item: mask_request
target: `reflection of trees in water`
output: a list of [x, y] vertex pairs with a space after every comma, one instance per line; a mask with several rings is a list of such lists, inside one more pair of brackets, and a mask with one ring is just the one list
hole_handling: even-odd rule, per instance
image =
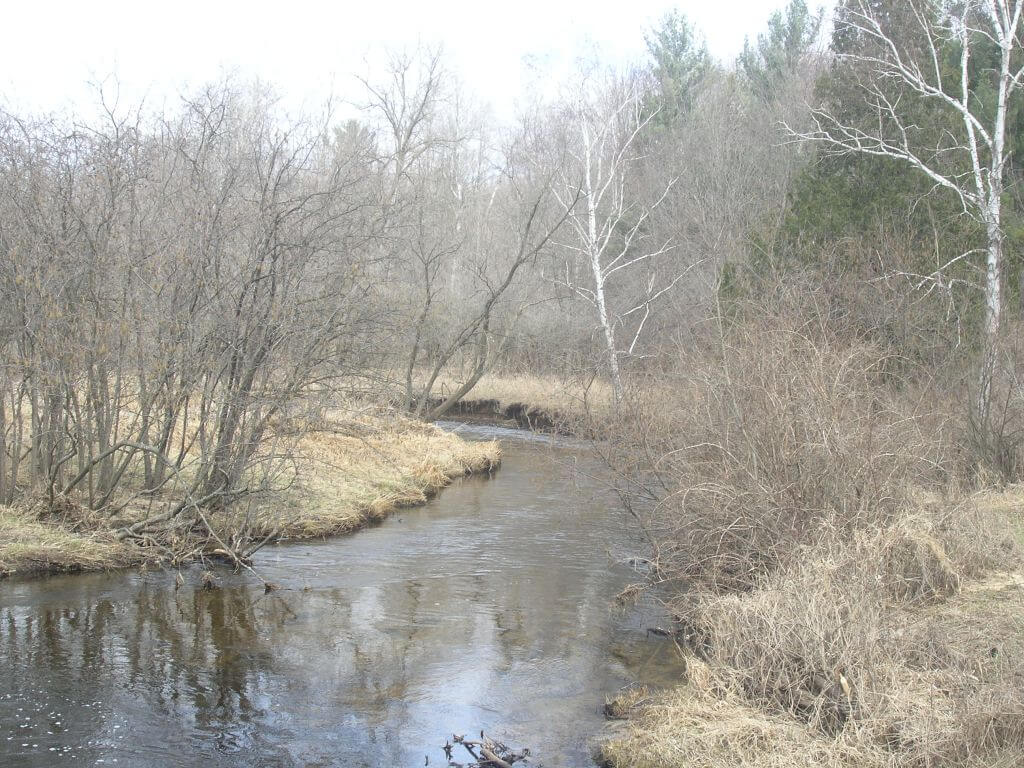
[[[127, 706], [129, 716], [155, 729], [154, 738], [188, 737], [197, 729], [214, 735], [214, 749], [228, 751], [291, 740], [308, 738], [315, 753], [327, 732], [342, 739], [344, 753], [402, 756], [403, 745], [420, 737], [408, 729], [421, 726], [440, 702], [448, 708], [489, 704], [503, 709], [502, 718], [517, 714], [513, 701], [494, 700], [493, 691], [507, 671], [547, 655], [578, 656], [578, 626], [594, 620], [593, 611], [606, 611], [600, 576], [587, 576], [595, 582], [563, 589], [570, 576], [564, 563], [523, 562], [510, 579], [508, 571], [484, 569], [458, 577], [415, 558], [398, 566], [379, 582], [308, 593], [285, 592], [265, 595], [249, 587], [226, 587], [208, 592], [174, 589], [160, 584], [124, 585], [122, 599], [115, 601], [85, 589], [62, 601], [33, 608], [0, 609], [0, 659], [40, 680], [55, 678], [54, 693], [73, 701], [104, 700], [114, 709]], [[79, 742], [104, 737], [104, 722], [77, 722]], [[280, 741], [269, 736], [271, 730], [284, 735]]]
[[260, 620], [256, 617], [254, 596], [242, 589], [219, 589], [208, 592], [197, 591], [183, 601], [182, 611], [193, 629], [193, 639], [188, 651], [188, 666], [197, 712], [197, 723], [202, 727], [217, 722], [247, 721], [252, 713], [252, 689], [258, 685], [264, 669], [272, 666], [273, 656], [259, 632]]
[[[320, 586], [314, 591], [264, 592], [245, 580], [210, 592], [174, 588], [169, 575], [86, 577], [24, 592], [33, 606], [10, 608], [0, 599], [0, 684], [25, 679], [38, 687], [52, 677], [54, 690], [77, 702], [102, 700], [107, 713], [126, 712], [135, 736], [172, 751], [180, 741], [195, 748], [194, 761], [230, 765], [229, 752], [241, 760], [257, 754], [264, 764], [410, 764], [407, 751], [423, 743], [433, 750], [447, 727], [461, 729], [524, 724], [532, 745], [569, 738], [551, 735], [558, 728], [578, 729], [603, 694], [618, 687], [620, 673], [655, 662], [641, 627], [651, 625], [628, 611], [613, 619], [608, 603], [629, 575], [610, 567], [600, 543], [608, 539], [599, 505], [589, 505], [568, 519], [558, 500], [564, 492], [564, 473], [543, 454], [519, 474], [503, 470], [505, 485], [477, 483], [455, 486], [446, 498], [453, 516], [439, 515], [418, 531], [400, 530], [336, 544], [336, 563], [321, 562], [309, 579]], [[87, 713], [75, 720], [83, 739], [106, 738], [104, 723]]]
[[27, 670], [56, 673], [60, 677], [82, 684], [91, 684], [95, 681], [91, 669], [104, 664], [109, 644], [108, 625], [115, 612], [114, 605], [108, 600], [102, 599], [83, 608], [43, 606], [37, 609], [15, 608], [0, 608], [0, 658], [4, 659], [6, 669], [23, 672]]
[[104, 689], [135, 689], [147, 691], [162, 708], [181, 708], [187, 704], [200, 726], [248, 719], [253, 711], [253, 695], [266, 678], [274, 660], [266, 629], [284, 624], [292, 613], [283, 599], [239, 589], [183, 592], [142, 584], [132, 597], [116, 604], [105, 598], [77, 609], [66, 606], [30, 610], [0, 609], [0, 652], [8, 670], [18, 669], [40, 680], [53, 679], [66, 688], [63, 692], [71, 700], [102, 698]]

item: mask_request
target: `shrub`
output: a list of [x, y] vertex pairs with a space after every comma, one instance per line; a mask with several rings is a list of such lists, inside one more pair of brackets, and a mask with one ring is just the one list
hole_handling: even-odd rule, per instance
[[908, 503], [912, 487], [929, 478], [946, 479], [949, 444], [940, 437], [948, 417], [933, 401], [900, 394], [884, 369], [888, 351], [855, 338], [844, 337], [829, 324], [828, 309], [794, 288], [782, 289], [768, 301], [744, 306], [736, 319], [722, 330], [715, 343], [681, 356], [671, 393], [645, 394], [634, 402], [645, 445], [657, 444], [656, 479], [664, 489], [649, 520], [658, 545], [657, 564], [662, 575], [725, 589], [750, 590], [763, 576], [785, 564], [796, 551], [825, 537], [843, 539], [866, 525], [889, 526]]

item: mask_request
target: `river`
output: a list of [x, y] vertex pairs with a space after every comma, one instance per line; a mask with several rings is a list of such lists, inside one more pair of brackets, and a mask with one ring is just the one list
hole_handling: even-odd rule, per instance
[[186, 584], [176, 590], [174, 573], [131, 571], [0, 582], [0, 766], [76, 765], [249, 767], [402, 766], [445, 765], [441, 746], [450, 734], [480, 732], [530, 751], [547, 768], [592, 766], [591, 745], [602, 733], [604, 698], [630, 683], [667, 684], [680, 673], [671, 645], [645, 630], [661, 619], [647, 602], [620, 610], [613, 598], [627, 584], [643, 578], [622, 561], [641, 548], [632, 538], [626, 514], [597, 479], [602, 469], [582, 444], [497, 428], [450, 425], [475, 438], [502, 439], [504, 463], [494, 477], [471, 477], [457, 482], [424, 507], [399, 512], [381, 525], [341, 539], [273, 545], [257, 555], [256, 569], [283, 589], [267, 594], [252, 576], [218, 573], [220, 588], [203, 592], [197, 567], [184, 572]]

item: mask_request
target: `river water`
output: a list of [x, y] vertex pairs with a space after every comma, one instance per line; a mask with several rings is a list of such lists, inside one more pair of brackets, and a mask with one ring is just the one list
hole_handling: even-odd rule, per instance
[[221, 572], [219, 590], [201, 591], [197, 568], [185, 572], [186, 585], [176, 590], [173, 573], [137, 571], [0, 582], [0, 766], [107, 765], [132, 766], [403, 766], [445, 765], [441, 746], [451, 733], [486, 733], [515, 747], [528, 747], [545, 766], [591, 766], [591, 744], [601, 736], [603, 699], [629, 683], [668, 684], [680, 674], [671, 646], [645, 630], [662, 620], [649, 603], [619, 610], [612, 599], [627, 584], [642, 578], [621, 561], [641, 547], [632, 540], [625, 513], [594, 477], [601, 468], [581, 444], [495, 428], [459, 427], [472, 437], [502, 439], [504, 463], [494, 477], [466, 477], [422, 508], [403, 510], [379, 526], [346, 538], [271, 546], [257, 556], [256, 569], [284, 589], [267, 595], [253, 578]]

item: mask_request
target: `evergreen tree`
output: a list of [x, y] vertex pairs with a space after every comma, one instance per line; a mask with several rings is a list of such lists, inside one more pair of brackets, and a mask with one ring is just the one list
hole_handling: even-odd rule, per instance
[[822, 11], [812, 12], [804, 0], [791, 0], [784, 11], [777, 11], [769, 18], [767, 32], [758, 35], [756, 46], [747, 40], [737, 62], [737, 67], [754, 93], [767, 101], [771, 100], [779, 87], [788, 78], [795, 74], [807, 55], [812, 52], [819, 36], [823, 16]]
[[711, 68], [711, 60], [705, 43], [695, 31], [684, 14], [672, 10], [663, 17], [659, 26], [645, 35], [646, 45], [654, 63], [653, 72], [658, 87], [661, 105], [658, 123], [665, 125], [673, 123], [691, 108], [697, 86]]

